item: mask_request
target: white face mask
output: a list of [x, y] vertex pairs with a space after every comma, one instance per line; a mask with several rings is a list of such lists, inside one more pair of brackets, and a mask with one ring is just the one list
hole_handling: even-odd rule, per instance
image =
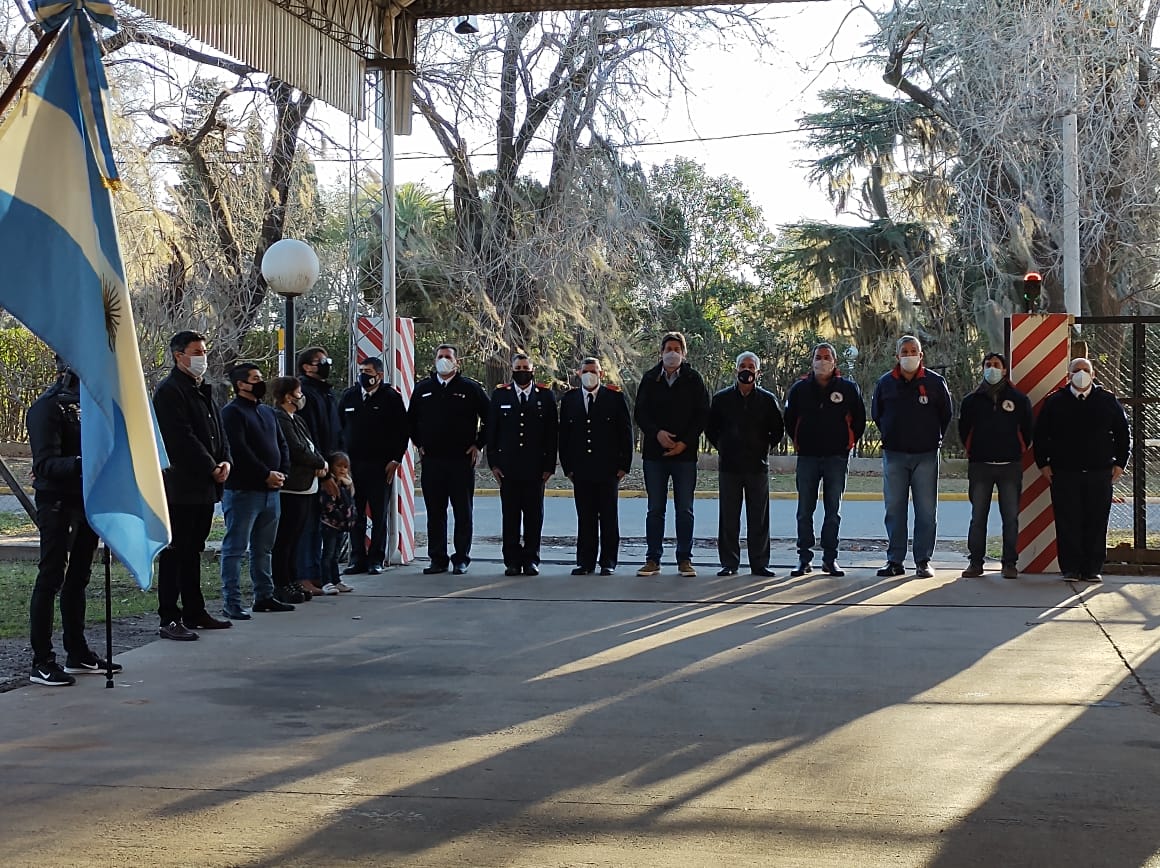
[[1077, 391], [1085, 391], [1092, 385], [1092, 376], [1088, 371], [1081, 369], [1074, 372], [1071, 376], [1071, 382]]
[[306, 404], [306, 398], [304, 394], [300, 394], [294, 401], [297, 410], [303, 410]]
[[679, 367], [682, 362], [682, 353], [675, 351], [668, 351], [662, 354], [662, 361], [665, 368], [670, 370]]
[[994, 367], [986, 367], [983, 372], [983, 377], [988, 384], [995, 385], [1001, 382], [1003, 375], [1002, 369]]
[[447, 357], [441, 357], [436, 360], [435, 365], [436, 371], [443, 376], [447, 376], [454, 372], [456, 366], [454, 361]]
[[812, 368], [815, 375], [825, 377], [834, 371], [836, 363], [832, 360], [814, 360], [812, 364]]
[[599, 383], [600, 378], [598, 374], [594, 372], [585, 372], [580, 374], [580, 380], [583, 388], [590, 390], [595, 389]]
[[205, 373], [208, 367], [208, 362], [206, 356], [202, 355], [188, 356], [189, 362], [188, 362], [190, 374], [198, 378], [202, 377]]
[[919, 356], [908, 356], [904, 357], [900, 357], [899, 362], [901, 369], [907, 373], [913, 373], [917, 371], [921, 363], [921, 360]]

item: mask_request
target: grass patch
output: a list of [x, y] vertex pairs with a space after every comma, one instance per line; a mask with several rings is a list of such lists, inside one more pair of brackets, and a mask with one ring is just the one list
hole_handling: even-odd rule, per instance
[[[0, 638], [27, 637], [29, 627], [29, 604], [38, 566], [32, 561], [0, 561]], [[111, 567], [111, 585], [112, 613], [114, 618], [155, 614], [157, 608], [156, 590], [142, 591], [129, 573], [119, 563]], [[86, 619], [87, 624], [101, 623], [104, 617], [104, 565], [95, 561], [87, 594], [88, 601]], [[220, 575], [214, 562], [205, 561], [202, 572], [202, 591], [208, 601], [220, 598]], [[59, 614], [55, 619], [55, 627], [59, 629]]]
[[31, 518], [25, 512], [0, 512], [0, 535], [7, 536], [37, 535], [37, 527]]

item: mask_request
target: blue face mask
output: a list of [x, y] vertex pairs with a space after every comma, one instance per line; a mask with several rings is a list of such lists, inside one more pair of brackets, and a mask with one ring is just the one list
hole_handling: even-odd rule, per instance
[[988, 367], [984, 369], [983, 374], [984, 380], [991, 385], [996, 385], [1002, 381], [1004, 375], [1002, 369], [994, 367]]

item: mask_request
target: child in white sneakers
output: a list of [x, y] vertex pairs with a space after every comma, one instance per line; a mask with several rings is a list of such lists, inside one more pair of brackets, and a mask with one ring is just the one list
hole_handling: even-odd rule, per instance
[[337, 495], [330, 495], [326, 489], [330, 486], [320, 486], [320, 503], [322, 540], [321, 569], [322, 593], [332, 595], [353, 590], [340, 579], [338, 560], [343, 541], [353, 528], [355, 516], [354, 488], [350, 470], [350, 458], [345, 452], [334, 452], [328, 459], [331, 477], [337, 487]]

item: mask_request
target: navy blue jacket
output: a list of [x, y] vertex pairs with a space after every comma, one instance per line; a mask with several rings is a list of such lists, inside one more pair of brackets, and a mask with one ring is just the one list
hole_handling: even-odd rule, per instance
[[592, 413], [588, 414], [585, 408], [585, 392], [583, 388], [570, 390], [560, 400], [559, 450], [560, 462], [564, 474], [582, 481], [595, 481], [606, 480], [622, 470], [627, 473], [631, 466], [633, 454], [632, 425], [626, 399], [619, 389], [602, 385], [595, 392]]
[[167, 499], [172, 504], [212, 504], [221, 499], [222, 485], [213, 479], [213, 473], [220, 462], [232, 462], [228, 441], [224, 433], [219, 409], [213, 398], [211, 385], [204, 380], [199, 383], [175, 366], [167, 378], [160, 383], [153, 396], [153, 406], [170, 465], [163, 473]]
[[786, 395], [784, 415], [786, 430], [794, 442], [796, 454], [811, 456], [847, 455], [865, 431], [866, 415], [863, 397], [856, 382], [842, 377], [836, 370], [824, 388], [817, 381], [812, 372], [793, 384]]
[[1068, 386], [1060, 389], [1046, 397], [1036, 422], [1034, 448], [1036, 462], [1039, 467], [1051, 466], [1055, 470], [1095, 470], [1127, 465], [1132, 445], [1129, 424], [1123, 407], [1111, 392], [1095, 384], [1084, 401], [1080, 401]]
[[221, 417], [234, 462], [224, 487], [229, 490], [270, 491], [267, 481], [270, 471], [277, 471], [288, 475], [290, 471], [290, 458], [288, 446], [272, 408], [245, 398], [237, 397], [221, 409]]
[[357, 385], [347, 389], [337, 404], [342, 428], [342, 441], [352, 462], [378, 463], [384, 467], [391, 461], [402, 462], [409, 438], [409, 421], [402, 397], [390, 384], [381, 383], [374, 393], [364, 398], [362, 387]]
[[1029, 398], [1006, 381], [993, 397], [986, 382], [963, 398], [959, 409], [958, 431], [970, 462], [1010, 462], [1019, 460], [1032, 441], [1033, 427], [1032, 407]]
[[953, 415], [953, 402], [944, 377], [921, 365], [912, 379], [908, 381], [902, 376], [901, 368], [897, 365], [878, 380], [872, 400], [872, 417], [880, 430], [883, 449], [907, 453], [923, 453], [938, 450]]
[[490, 409], [490, 402], [480, 383], [457, 372], [445, 386], [434, 372], [416, 384], [409, 403], [408, 414], [411, 441], [427, 456], [442, 458], [466, 458], [466, 452], [473, 444], [481, 450], [487, 446], [487, 421]]
[[491, 397], [487, 429], [487, 460], [491, 468], [499, 468], [505, 477], [513, 480], [540, 480], [544, 473], [553, 473], [555, 469], [558, 444], [558, 418], [555, 398], [550, 388], [540, 384], [532, 384], [526, 407], [520, 402], [520, 394], [515, 386], [509, 383], [497, 386]]
[[[646, 372], [638, 388], [634, 411], [635, 419], [642, 432], [642, 459], [647, 460], [665, 460], [696, 461], [700, 437], [707, 422], [709, 407], [709, 396], [702, 377], [685, 361], [679, 369], [679, 375], [672, 385], [668, 385], [661, 362]], [[666, 429], [679, 441], [686, 445], [686, 449], [674, 458], [665, 458], [663, 449], [657, 439], [657, 433]]]

